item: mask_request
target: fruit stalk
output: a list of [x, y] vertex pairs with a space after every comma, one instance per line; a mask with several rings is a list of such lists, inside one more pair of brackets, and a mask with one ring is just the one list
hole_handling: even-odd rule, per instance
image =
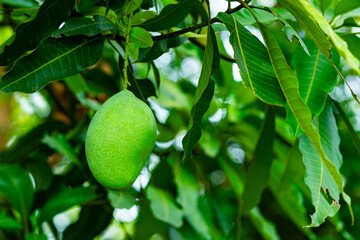
[[128, 23], [126, 37], [125, 53], [124, 60], [124, 66], [123, 70], [124, 74], [124, 82], [123, 89], [127, 89], [128, 84], [130, 86], [131, 86], [128, 80], [127, 70], [128, 66], [129, 47], [131, 31], [132, 26], [133, 10], [132, 6], [133, 0], [129, 0], [128, 7], [126, 12], [127, 12], [128, 19]]

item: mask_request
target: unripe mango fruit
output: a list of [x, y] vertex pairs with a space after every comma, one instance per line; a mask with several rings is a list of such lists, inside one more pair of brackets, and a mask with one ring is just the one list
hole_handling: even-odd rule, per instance
[[143, 102], [134, 96], [133, 93], [127, 90], [123, 90], [107, 100], [96, 113], [90, 123], [87, 133], [85, 143], [86, 158], [90, 169], [96, 180], [105, 187], [114, 190], [123, 190], [131, 186], [140, 173], [153, 149], [155, 142], [157, 129], [155, 118], [150, 108]]

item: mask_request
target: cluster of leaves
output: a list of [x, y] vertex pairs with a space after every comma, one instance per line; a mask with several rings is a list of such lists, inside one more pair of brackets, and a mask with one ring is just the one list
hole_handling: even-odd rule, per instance
[[[51, 114], [38, 120], [34, 127], [22, 134], [9, 133], [7, 145], [0, 153], [0, 239], [108, 239], [255, 239], [259, 237], [266, 239], [295, 238], [359, 239], [360, 235], [352, 225], [355, 216], [360, 214], [359, 186], [356, 182], [360, 172], [360, 139], [350, 120], [360, 105], [352, 88], [345, 98], [344, 80], [359, 79], [360, 69], [359, 35], [352, 31], [360, 26], [359, 19], [360, 2], [351, 0], [279, 0], [274, 7], [263, 7], [255, 1], [223, 1], [226, 11], [211, 16], [210, 1], [190, 0], [47, 0], [43, 1], [2, 0], [0, 36], [12, 35], [0, 47], [0, 91], [7, 93], [39, 93], [51, 106]], [[88, 169], [84, 149], [86, 131], [93, 115], [105, 100], [125, 87], [154, 109], [158, 124], [157, 142], [148, 163], [131, 189], [123, 192], [109, 191], [98, 184]], [[124, 209], [137, 213], [136, 219], [124, 220]], [[233, 70], [239, 68], [241, 81], [235, 80]], [[198, 76], [196, 64], [202, 65]], [[233, 56], [228, 55], [230, 45]]]

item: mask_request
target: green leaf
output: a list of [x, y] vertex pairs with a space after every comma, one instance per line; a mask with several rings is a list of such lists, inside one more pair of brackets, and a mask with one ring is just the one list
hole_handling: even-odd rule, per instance
[[[322, 31], [329, 37], [341, 56], [342, 56], [353, 70], [360, 76], [360, 60], [354, 56], [352, 52], [349, 49], [346, 42], [340, 37], [339, 37], [331, 27], [330, 25], [322, 15], [310, 4], [307, 1], [303, 0], [299, 0], [299, 2], [307, 12], [306, 13], [307, 15], [312, 17], [312, 18], [316, 19], [317, 23]], [[330, 61], [330, 55], [328, 54], [329, 55], [325, 55]]]
[[223, 171], [225, 172], [228, 179], [231, 184], [238, 199], [241, 199], [243, 191], [244, 191], [244, 182], [241, 178], [238, 173], [229, 162], [225, 161], [225, 159], [221, 158], [219, 159], [219, 163]]
[[308, 213], [306, 208], [304, 207], [303, 196], [299, 189], [304, 190], [302, 188], [294, 184], [294, 182], [298, 183], [300, 180], [302, 185], [304, 185], [306, 189], [305, 190], [309, 191], [307, 187], [304, 182], [305, 167], [302, 161], [302, 156], [297, 144], [293, 146], [293, 147], [289, 155], [285, 170], [282, 163], [278, 161], [274, 161], [271, 170], [271, 175], [269, 183], [269, 186], [273, 196], [281, 208], [286, 214], [287, 216], [298, 228], [301, 231], [309, 237], [309, 239], [316, 239], [314, 235], [309, 228], [304, 228], [304, 226], [308, 224]]
[[73, 148], [64, 135], [60, 133], [58, 133], [54, 136], [49, 136], [47, 133], [42, 140], [42, 143], [46, 145], [50, 148], [58, 152], [59, 153], [66, 155], [70, 160], [70, 161], [79, 166], [81, 165], [76, 153], [74, 152]]
[[[238, 22], [242, 25], [246, 26], [251, 25], [256, 23], [255, 19], [253, 18], [251, 14], [247, 9], [244, 8], [232, 14], [231, 15], [235, 17]], [[255, 14], [260, 22], [264, 24], [268, 24], [273, 22], [277, 20], [276, 19], [273, 14], [262, 9], [252, 9]], [[285, 9], [277, 8], [276, 10], [277, 16], [281, 16], [281, 18], [286, 19], [291, 19], [294, 17]]]
[[22, 216], [26, 217], [30, 211], [33, 204], [34, 194], [34, 189], [29, 173], [23, 169], [17, 166], [2, 165], [0, 168], [0, 195], [4, 196], [12, 207], [16, 209]]
[[207, 21], [209, 17], [206, 8], [205, 4], [204, 6], [200, 1], [194, 1], [194, 4], [190, 12], [191, 16], [195, 19], [201, 18], [201, 20], [202, 22]]
[[45, 121], [22, 136], [13, 144], [9, 148], [5, 148], [0, 154], [0, 164], [13, 164], [17, 163], [18, 164], [25, 161], [31, 153], [41, 145], [41, 140], [46, 132], [50, 132], [55, 130], [60, 131], [66, 129], [64, 124], [56, 121], [49, 120]]
[[302, 100], [300, 96], [297, 77], [287, 63], [285, 58], [278, 44], [278, 43], [269, 29], [260, 23], [258, 23], [268, 49], [269, 55], [271, 60], [280, 85], [287, 101], [287, 105], [295, 117], [302, 129], [309, 138], [319, 154], [322, 161], [335, 181], [340, 192], [343, 192], [343, 179], [333, 163], [329, 159], [326, 155], [323, 148], [322, 149], [321, 140], [319, 134], [315, 129], [312, 123], [312, 117], [311, 112]]
[[8, 65], [13, 63], [16, 58], [20, 57], [24, 53], [29, 50], [33, 50], [39, 43], [43, 39], [48, 37], [53, 31], [57, 30], [59, 26], [64, 20], [68, 18], [71, 12], [74, 7], [75, 1], [73, 0], [46, 0], [39, 9], [38, 13], [34, 19], [29, 22], [23, 23], [19, 25], [16, 29], [16, 33], [11, 39], [11, 43], [7, 42], [2, 53], [0, 55], [0, 65]]
[[81, 74], [77, 74], [66, 78], [64, 80], [70, 89], [74, 94], [83, 106], [89, 107], [91, 109], [95, 111], [97, 111], [101, 106], [101, 104], [97, 101], [93, 99], [89, 98], [86, 97], [86, 92], [90, 92], [87, 84]]
[[175, 183], [177, 187], [178, 195], [176, 199], [177, 203], [178, 203], [182, 206], [184, 215], [187, 220], [196, 231], [205, 239], [210, 239], [210, 234], [211, 230], [204, 219], [204, 218], [199, 210], [198, 202], [200, 194], [200, 190], [199, 190], [196, 178], [192, 174], [183, 168], [178, 174], [175, 174]]
[[147, 98], [151, 96], [156, 96], [156, 92], [154, 84], [148, 79], [139, 79], [129, 78], [130, 81], [129, 81], [131, 85], [128, 89], [133, 92], [135, 96], [136, 96], [145, 102], [147, 102]]
[[303, 41], [294, 28], [290, 25], [286, 19], [277, 13], [277, 9], [275, 13], [275, 11], [269, 8], [268, 8], [274, 15], [276, 19], [278, 19], [284, 26], [282, 30], [286, 35], [287, 38], [291, 43], [294, 36], [298, 41], [305, 52], [310, 56], [312, 56], [311, 55], [308, 50], [307, 47]]
[[[305, 181], [312, 193], [312, 202], [315, 208], [315, 212], [311, 217], [312, 221], [311, 222], [310, 227], [316, 227], [323, 223], [328, 216], [332, 217], [336, 214], [340, 207], [339, 202], [339, 198], [340, 192], [334, 180], [330, 174], [325, 164], [321, 160], [310, 140], [305, 136], [300, 136], [300, 149], [303, 155], [303, 161], [306, 167], [306, 174]], [[328, 104], [321, 115], [316, 120], [319, 133], [321, 138], [321, 142], [324, 149], [325, 154], [332, 157], [332, 162], [338, 172], [342, 162], [342, 157], [339, 149], [340, 139], [337, 130], [335, 118], [332, 110], [330, 104]]]
[[0, 228], [3, 229], [14, 229], [18, 230], [23, 228], [22, 227], [21, 223], [20, 223], [14, 219], [10, 217], [5, 215], [5, 214], [0, 213]]
[[21, 7], [25, 8], [38, 7], [39, 5], [39, 3], [35, 0], [2, 0], [1, 3], [16, 7]]
[[360, 156], [360, 138], [359, 136], [353, 127], [350, 121], [341, 105], [336, 101], [332, 99], [331, 99], [339, 113], [345, 124], [348, 130], [353, 142], [356, 149]]
[[177, 4], [170, 4], [163, 8], [159, 15], [146, 21], [139, 26], [149, 31], [153, 31], [154, 32], [168, 29], [175, 26], [183, 20], [184, 20], [192, 8], [193, 5], [195, 1], [193, 0], [182, 0]]
[[172, 109], [170, 108], [179, 109], [185, 109], [190, 112], [191, 106], [188, 98], [184, 95], [180, 86], [171, 81], [166, 79], [167, 78], [163, 78], [159, 89], [159, 97], [153, 100], [161, 106], [167, 109]]
[[[87, 11], [83, 13], [84, 15], [89, 16], [105, 16], [106, 13], [106, 19], [112, 23], [114, 25], [116, 25], [117, 19], [117, 15], [115, 11], [111, 9], [107, 9], [106, 7], [100, 6], [94, 6], [94, 7]], [[120, 28], [121, 28], [121, 26], [117, 26]]]
[[149, 32], [144, 29], [140, 27], [134, 27], [131, 29], [131, 33], [130, 37], [131, 41], [139, 45], [140, 48], [143, 48], [152, 47], [153, 43], [152, 36]]
[[[38, 12], [40, 8], [40, 6], [36, 7], [24, 8], [14, 8], [11, 12], [10, 14], [11, 18], [20, 18], [20, 19], [25, 17], [27, 19], [23, 22], [32, 20], [36, 15]], [[7, 37], [5, 42], [4, 40], [4, 44], [6, 41], [11, 41], [13, 40], [11, 38], [7, 39]], [[1, 50], [4, 46], [4, 45], [0, 47]], [[9, 37], [15, 37], [15, 35], [13, 35]], [[12, 30], [11, 34], [15, 33]], [[9, 43], [11, 42], [7, 42]]]
[[29, 171], [33, 177], [35, 182], [35, 190], [38, 191], [42, 191], [47, 190], [50, 186], [52, 182], [53, 176], [54, 176], [48, 162], [43, 159], [38, 159], [40, 160], [30, 161], [26, 163], [26, 167], [27, 171]]
[[[295, 51], [292, 60], [292, 65], [296, 73], [299, 80], [299, 92], [302, 99], [310, 110], [313, 116], [318, 116], [322, 111], [324, 107], [328, 93], [332, 91], [336, 84], [337, 74], [331, 64], [311, 40], [307, 42], [312, 58], [304, 53], [299, 46]], [[297, 137], [303, 133], [299, 125], [291, 111], [288, 111], [287, 120], [290, 124], [294, 132], [294, 137]], [[336, 51], [332, 50], [331, 53], [331, 57], [334, 64], [339, 65], [340, 61], [340, 58]]]
[[357, 59], [360, 59], [360, 48], [357, 47], [360, 45], [360, 38], [355, 35], [349, 35], [347, 36], [342, 37], [346, 42], [349, 49]]
[[152, 11], [141, 11], [143, 12], [138, 12], [133, 16], [132, 25], [138, 25], [144, 22], [145, 21], [150, 19], [156, 17], [156, 12]]
[[328, 15], [330, 11], [332, 15], [334, 10], [334, 9], [336, 6], [341, 0], [316, 0], [312, 3], [317, 6], [317, 8], [321, 10], [322, 13], [324, 13], [328, 11]]
[[0, 91], [6, 92], [8, 93], [18, 91], [29, 93], [37, 91], [52, 81], [62, 79], [78, 73], [82, 71], [87, 67], [96, 63], [102, 54], [104, 41], [103, 37], [91, 38], [79, 37], [64, 37], [60, 39], [55, 39], [49, 38], [40, 43], [37, 49], [31, 54], [21, 58], [15, 62], [14, 66], [0, 81]]
[[42, 234], [30, 233], [26, 234], [25, 235], [25, 240], [46, 240], [48, 239], [46, 235]]
[[63, 234], [63, 238], [61, 239], [68, 240], [76, 240], [80, 239], [87, 240], [92, 240], [104, 230], [111, 223], [112, 217], [113, 209], [106, 205], [95, 205], [93, 206], [83, 206], [80, 213], [79, 220], [75, 223], [66, 228]]
[[331, 23], [332, 28], [335, 29], [339, 28], [342, 26], [351, 26], [357, 27], [358, 25], [356, 18], [360, 16], [360, 10], [359, 6], [358, 5], [357, 8], [350, 11], [346, 13], [336, 17]]
[[254, 207], [260, 202], [262, 193], [266, 187], [270, 176], [270, 172], [273, 158], [273, 146], [275, 134], [275, 115], [271, 107], [268, 107], [266, 114], [260, 133], [256, 148], [253, 154], [253, 161], [248, 169], [246, 177], [244, 190], [242, 196], [242, 209], [246, 212], [250, 211]]
[[94, 6], [99, 0], [78, 0], [77, 2], [76, 0], [75, 8], [77, 12], [81, 13], [91, 10]]
[[201, 127], [202, 119], [209, 107], [213, 96], [214, 95], [215, 83], [210, 77], [214, 71], [218, 70], [220, 61], [219, 52], [217, 45], [216, 38], [214, 31], [210, 25], [207, 36], [207, 42], [205, 51], [203, 64], [199, 80], [198, 85], [195, 92], [193, 102], [193, 106], [191, 110], [191, 116], [187, 132], [185, 136], [182, 141], [183, 148], [184, 150], [184, 154], [181, 162], [183, 163], [191, 157], [192, 153], [192, 149], [199, 140], [201, 136]]
[[153, 72], [154, 76], [157, 89], [161, 88], [160, 87], [160, 73], [158, 69], [153, 61], [151, 61], [151, 65]]
[[169, 194], [164, 191], [153, 186], [149, 186], [146, 190], [146, 195], [150, 202], [150, 206], [151, 210], [156, 218], [160, 220], [168, 223], [178, 228], [182, 226], [183, 224], [183, 214], [182, 210], [178, 207], [177, 207]]
[[69, 77], [65, 79], [64, 80], [68, 86], [74, 93], [75, 94], [80, 94], [78, 93], [84, 92], [88, 90], [88, 88], [87, 84], [85, 80], [82, 76], [81, 74], [77, 74]]
[[269, 240], [275, 240], [280, 239], [275, 226], [273, 222], [271, 222], [264, 217], [261, 213], [259, 208], [255, 206], [250, 212], [250, 219], [253, 223], [254, 226], [264, 239]]
[[105, 19], [104, 18], [103, 16], [94, 16], [94, 19], [82, 17], [75, 17], [70, 19], [66, 21], [63, 27], [52, 33], [52, 37], [59, 38], [61, 37], [61, 35], [67, 36], [80, 35], [84, 35], [90, 37], [90, 36], [94, 36], [102, 32], [109, 31], [113, 31], [115, 28], [113, 24]]
[[[299, 179], [303, 179], [305, 175], [305, 167], [302, 161], [302, 155], [298, 147], [298, 139], [297, 139], [289, 151], [288, 155], [287, 156], [284, 169], [281, 174], [281, 178], [277, 179], [279, 178], [274, 179], [275, 182], [280, 182], [275, 185], [279, 185], [277, 190], [282, 191], [286, 191], [289, 187], [290, 189], [291, 181], [295, 181]], [[280, 170], [276, 169], [275, 170], [274, 170], [276, 173], [273, 174], [277, 174]]]
[[108, 192], [107, 196], [109, 200], [112, 207], [115, 208], [120, 208], [120, 209], [124, 208], [129, 209], [137, 203], [136, 198], [128, 191], [125, 192], [108, 190]]
[[191, 158], [192, 154], [192, 149], [195, 145], [201, 138], [201, 127], [202, 119], [209, 107], [213, 96], [214, 95], [215, 83], [211, 78], [208, 85], [208, 86], [203, 93], [201, 97], [193, 106], [191, 110], [191, 116], [187, 132], [182, 141], [183, 146], [184, 150], [184, 155], [182, 160], [182, 164], [183, 163], [190, 158]]
[[80, 187], [71, 188], [64, 190], [48, 200], [44, 206], [42, 207], [41, 212], [39, 218], [39, 222], [48, 221], [52, 219], [55, 215], [64, 211], [74, 206], [82, 204], [90, 200], [95, 198], [96, 196], [93, 189], [89, 187], [85, 187], [79, 186]]
[[341, 0], [341, 4], [336, 5], [335, 11], [335, 15], [337, 15], [345, 13], [350, 11], [360, 6], [360, 0]]
[[332, 48], [331, 44], [325, 35], [321, 30], [317, 24], [317, 19], [310, 15], [307, 9], [308, 6], [305, 7], [301, 2], [303, 0], [279, 0], [279, 3], [284, 7], [290, 12], [291, 12], [301, 25], [313, 40], [318, 47], [324, 55], [325, 57], [330, 58], [330, 51]]
[[285, 105], [285, 99], [278, 82], [265, 47], [259, 40], [237, 21], [234, 17], [224, 13], [219, 13], [218, 18], [223, 21], [230, 32], [230, 41], [235, 53], [235, 58], [240, 70], [244, 85], [250, 88], [254, 95], [266, 103], [281, 106]]
[[167, 41], [168, 40], [160, 40], [154, 42], [153, 46], [148, 48], [142, 49], [139, 50], [139, 57], [138, 62], [148, 62], [156, 59], [159, 57], [168, 50]]
[[133, 1], [132, 5], [133, 11], [134, 11], [140, 7], [143, 1], [144, 0], [133, 0], [132, 3]]

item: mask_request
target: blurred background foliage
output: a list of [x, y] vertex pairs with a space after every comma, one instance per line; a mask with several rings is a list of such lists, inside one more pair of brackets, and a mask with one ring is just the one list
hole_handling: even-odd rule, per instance
[[[84, 144], [87, 127], [96, 110], [111, 96], [121, 90], [121, 69], [118, 64], [119, 54], [123, 54], [122, 47], [113, 40], [105, 41], [104, 50], [99, 61], [79, 74], [54, 82], [32, 94], [18, 93], [0, 93], [0, 201], [0, 239], [84, 239], [234, 239], [236, 235], [244, 239], [360, 239], [360, 226], [357, 218], [360, 214], [360, 157], [347, 123], [340, 114], [345, 114], [358, 136], [360, 131], [360, 106], [355, 102], [343, 81], [337, 76], [337, 83], [330, 96], [338, 102], [338, 107], [333, 107], [341, 141], [340, 146], [343, 162], [340, 171], [345, 181], [345, 191], [351, 196], [355, 220], [353, 226], [347, 205], [341, 200], [339, 214], [328, 218], [319, 228], [304, 228], [310, 221], [310, 215], [314, 212], [309, 189], [304, 181], [305, 169], [298, 146], [298, 140], [293, 140], [290, 126], [286, 122], [286, 113], [283, 107], [269, 107], [253, 95], [249, 88], [245, 88], [237, 66], [232, 59], [234, 53], [229, 42], [229, 33], [222, 24], [214, 23], [214, 27], [220, 52], [223, 56], [219, 69], [212, 77], [216, 83], [214, 96], [202, 123], [202, 135], [198, 144], [194, 146], [192, 158], [179, 168], [183, 153], [182, 140], [187, 130], [193, 98], [200, 74], [206, 42], [207, 28], [196, 32], [197, 38], [178, 37], [156, 42], [158, 51], [146, 59], [145, 50], [141, 48], [136, 62], [137, 53], [131, 54], [134, 77], [140, 81], [149, 81], [157, 94], [147, 99], [158, 121], [158, 133], [156, 145], [145, 167], [130, 190], [122, 192], [109, 191], [100, 186], [92, 176], [86, 163]], [[275, 115], [274, 159], [271, 166], [268, 184], [261, 196], [261, 200], [251, 211], [244, 213], [239, 210], [247, 172], [251, 164], [267, 111], [273, 111]], [[359, 1], [335, 0], [331, 1], [311, 0], [312, 4], [319, 10], [346, 41], [352, 53], [360, 60], [359, 43]], [[0, 7], [0, 46], [14, 33], [16, 26], [34, 17], [42, 0], [2, 0]], [[274, 34], [290, 64], [301, 45], [296, 41], [289, 42], [282, 30], [284, 25], [272, 18], [265, 22]], [[355, 92], [360, 92], [360, 78], [341, 60], [341, 72]], [[151, 10], [159, 12], [168, 4], [177, 1], [165, 0], [144, 0], [139, 11]], [[256, 24], [242, 8], [237, 17], [255, 36], [262, 39]], [[76, 1], [78, 10], [83, 2], [105, 7], [108, 2], [111, 11], [118, 12], [123, 1]], [[286, 11], [283, 16], [304, 40], [311, 41], [294, 17]], [[228, 8], [227, 1], [211, 1], [212, 16]], [[265, 5], [283, 10], [276, 1], [259, 1], [251, 1], [252, 6]], [[176, 27], [185, 28], [193, 24], [195, 17], [189, 15]], [[0, 67], [0, 76], [4, 75], [8, 69]], [[80, 11], [74, 12], [73, 16], [80, 16]], [[235, 0], [230, 6], [234, 7], [238, 5]], [[355, 10], [358, 16], [350, 13]]]

